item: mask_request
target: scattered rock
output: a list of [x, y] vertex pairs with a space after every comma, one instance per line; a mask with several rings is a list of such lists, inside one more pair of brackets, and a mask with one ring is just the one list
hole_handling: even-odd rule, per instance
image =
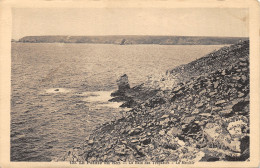
[[232, 109], [225, 109], [218, 112], [222, 115], [229, 115], [233, 112]]
[[134, 130], [130, 130], [128, 134], [131, 136], [140, 134], [142, 130], [140, 129], [132, 129]]
[[146, 137], [141, 141], [144, 145], [147, 145], [151, 143], [151, 139]]
[[89, 140], [88, 143], [88, 145], [93, 145], [94, 141], [93, 140]]
[[239, 58], [239, 61], [243, 62], [247, 62], [249, 60], [246, 58]]
[[186, 124], [191, 123], [195, 118], [195, 116], [191, 116], [189, 117], [185, 117], [182, 122]]
[[204, 104], [203, 103], [199, 103], [197, 104], [196, 105], [197, 108], [202, 108]]
[[166, 133], [171, 136], [176, 136], [181, 135], [182, 131], [182, 130], [176, 127], [173, 127]]
[[130, 141], [132, 142], [130, 143], [136, 143], [140, 141], [136, 139], [134, 139]]
[[247, 127], [247, 123], [246, 123], [242, 120], [237, 120], [239, 121], [230, 122], [228, 125], [227, 129], [232, 137], [233, 138], [241, 138], [242, 134], [243, 136], [242, 132], [242, 128], [243, 128]]
[[199, 109], [195, 108], [197, 109], [193, 110], [192, 114], [198, 114], [200, 112]]
[[209, 113], [200, 113], [199, 115], [203, 116], [207, 116], [208, 117], [212, 115]]
[[[73, 152], [79, 155], [84, 154], [83, 158], [87, 161], [94, 161], [98, 158], [101, 161], [157, 161], [161, 162], [168, 161], [189, 161], [193, 162], [204, 161], [244, 161], [248, 159], [250, 155], [249, 148], [249, 137], [250, 133], [249, 124], [249, 83], [248, 78], [249, 65], [248, 61], [249, 49], [249, 41], [223, 48], [193, 62], [176, 68], [165, 75], [142, 85], [131, 88], [130, 87], [127, 75], [121, 76], [117, 82], [118, 86], [118, 91], [111, 95], [116, 96], [114, 101], [126, 101], [126, 105], [132, 108], [120, 118], [108, 123], [93, 131], [92, 135], [86, 141], [84, 145], [84, 152]], [[239, 54], [238, 50], [244, 51]]]
[[218, 81], [214, 82], [213, 81], [213, 85], [215, 89], [218, 87], [219, 83]]
[[159, 135], [164, 135], [165, 133], [164, 129], [163, 131], [162, 129], [160, 132], [159, 130]]
[[238, 96], [239, 98], [244, 96], [245, 94], [241, 92], [238, 92]]
[[162, 116], [161, 119], [165, 119], [169, 117], [170, 116], [166, 114]]
[[249, 105], [249, 101], [241, 101], [239, 102], [238, 102], [235, 104], [234, 105], [232, 108], [232, 109], [234, 112], [243, 111], [246, 106]]
[[225, 103], [227, 101], [223, 100], [218, 100], [220, 101], [215, 102], [215, 105], [219, 105]]

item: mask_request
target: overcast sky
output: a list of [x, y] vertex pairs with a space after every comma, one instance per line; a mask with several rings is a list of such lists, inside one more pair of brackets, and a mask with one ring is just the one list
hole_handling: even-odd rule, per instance
[[37, 9], [27, 8], [15, 8], [13, 11], [13, 38], [18, 39], [25, 36], [34, 35], [171, 35], [194, 36], [219, 36], [242, 37], [248, 37], [248, 9], [220, 9], [214, 8], [208, 9], [204, 8], [198, 9], [193, 8], [177, 9], [149, 8], [110, 8], [112, 9], [102, 8], [63, 9], [61, 8], [41, 8]]

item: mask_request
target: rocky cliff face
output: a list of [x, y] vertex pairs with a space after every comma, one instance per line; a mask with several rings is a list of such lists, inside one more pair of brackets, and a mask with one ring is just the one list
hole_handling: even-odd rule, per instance
[[[249, 42], [245, 41], [232, 46], [215, 52], [201, 59], [173, 70], [170, 74], [177, 72], [182, 74], [173, 74], [178, 76], [177, 80], [170, 77], [158, 80], [156, 87], [153, 83], [140, 85], [128, 90], [128, 100], [125, 105], [133, 108], [131, 111], [127, 112], [119, 119], [104, 124], [98, 128], [87, 139], [80, 148], [71, 150], [62, 160], [71, 160], [74, 154], [76, 160], [95, 161], [133, 161], [182, 162], [213, 161], [244, 161], [249, 159], [249, 135], [250, 131], [249, 124], [249, 101]], [[172, 84], [164, 88], [160, 83], [170, 82]], [[193, 66], [193, 70], [189, 68]], [[174, 80], [174, 82], [168, 80]]]

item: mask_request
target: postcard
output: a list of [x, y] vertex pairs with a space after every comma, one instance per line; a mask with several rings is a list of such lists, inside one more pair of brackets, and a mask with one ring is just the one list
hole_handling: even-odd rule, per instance
[[29, 0], [21, 1], [11, 0], [0, 2], [0, 48], [1, 68], [0, 72], [1, 86], [0, 108], [1, 112], [0, 137], [0, 168], [16, 167], [259, 167], [259, 62], [259, 3], [255, 0], [212, 0], [136, 1], [97, 0], [83, 1]]

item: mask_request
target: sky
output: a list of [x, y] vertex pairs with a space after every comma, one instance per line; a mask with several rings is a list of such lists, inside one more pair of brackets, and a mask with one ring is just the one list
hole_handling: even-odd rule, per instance
[[26, 36], [49, 35], [132, 35], [170, 35], [193, 36], [217, 36], [240, 37], [248, 37], [248, 9], [222, 8], [168, 8], [89, 8], [22, 8], [14, 8], [12, 11], [12, 39], [18, 39]]

